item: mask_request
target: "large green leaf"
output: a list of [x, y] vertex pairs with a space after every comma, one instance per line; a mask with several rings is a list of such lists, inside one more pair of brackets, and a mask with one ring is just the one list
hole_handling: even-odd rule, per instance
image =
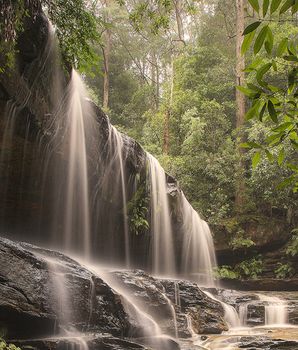
[[258, 111], [261, 101], [257, 101], [247, 112], [245, 116], [246, 120], [249, 120], [257, 116], [258, 115]]
[[272, 63], [267, 63], [258, 69], [256, 74], [256, 78], [259, 84], [264, 87], [267, 87], [267, 83], [263, 81], [263, 77], [269, 70], [272, 66]]
[[274, 39], [272, 31], [269, 26], [268, 26], [266, 42], [265, 43], [265, 48], [268, 54], [271, 54], [272, 52], [273, 47]]
[[285, 153], [283, 148], [282, 148], [279, 153], [278, 156], [278, 165], [280, 166], [283, 162], [285, 157]]
[[257, 12], [259, 12], [259, 4], [258, 0], [248, 0], [253, 9]]
[[268, 25], [267, 25], [263, 27], [259, 33], [255, 41], [254, 48], [254, 54], [257, 54], [261, 49], [263, 45], [267, 35], [268, 31]]
[[270, 116], [273, 122], [274, 121], [276, 123], [278, 122], [277, 113], [275, 109], [274, 105], [271, 100], [268, 100], [268, 111]]
[[267, 13], [269, 5], [269, 0], [263, 0], [263, 17], [265, 17]]
[[272, 0], [271, 3], [270, 9], [270, 13], [273, 14], [278, 8], [282, 0]]
[[243, 35], [246, 35], [254, 31], [259, 27], [262, 22], [261, 21], [257, 21], [252, 23], [246, 27], [243, 33]]
[[287, 50], [288, 42], [288, 38], [285, 38], [281, 40], [277, 48], [277, 56], [279, 56], [279, 57], [283, 55], [283, 53]]
[[294, 5], [295, 5], [295, 0], [286, 0], [282, 6], [280, 10], [280, 14], [282, 14], [288, 10], [288, 9]]
[[252, 167], [253, 169], [257, 167], [256, 166], [259, 164], [261, 157], [261, 155], [259, 151], [255, 153], [252, 159]]
[[241, 48], [241, 54], [244, 55], [246, 53], [250, 46], [252, 42], [255, 35], [255, 31], [254, 31], [250, 32], [251, 33], [245, 35]]

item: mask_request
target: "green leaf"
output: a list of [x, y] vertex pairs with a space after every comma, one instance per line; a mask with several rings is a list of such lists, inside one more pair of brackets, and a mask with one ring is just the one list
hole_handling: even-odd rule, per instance
[[292, 40], [291, 39], [288, 43], [288, 51], [290, 55], [294, 55], [294, 57], [297, 53], [294, 41]]
[[275, 109], [274, 105], [271, 100], [268, 100], [268, 111], [271, 118], [273, 122], [277, 123], [278, 122], [277, 113]]
[[259, 92], [257, 92], [248, 88], [241, 86], [236, 86], [237, 90], [241, 91], [242, 93], [250, 98], [256, 98], [259, 94]]
[[279, 44], [277, 48], [277, 52], [276, 53], [278, 57], [282, 56], [282, 55], [286, 50], [288, 46], [288, 38], [284, 38]]
[[273, 14], [278, 8], [282, 0], [272, 0], [270, 8], [270, 13]]
[[257, 37], [254, 46], [254, 54], [257, 54], [261, 49], [263, 45], [267, 35], [268, 29], [268, 25], [267, 25], [262, 28]]
[[253, 157], [252, 160], [252, 167], [254, 170], [259, 163], [261, 158], [261, 156], [260, 152], [256, 152]]
[[267, 85], [267, 83], [263, 81], [263, 77], [269, 70], [272, 66], [272, 63], [268, 63], [264, 65], [257, 70], [256, 77], [257, 80], [260, 85], [266, 87]]
[[274, 158], [272, 154], [266, 149], [265, 152], [267, 157], [270, 162], [273, 162]]
[[264, 103], [264, 104], [259, 114], [259, 119], [262, 123], [263, 118], [267, 105], [267, 103]]
[[281, 8], [279, 13], [282, 14], [288, 10], [289, 8], [295, 4], [295, 0], [286, 0]]
[[251, 90], [252, 90], [258, 93], [261, 93], [266, 92], [258, 86], [254, 84], [250, 83], [247, 83], [247, 87]]
[[248, 0], [253, 9], [257, 12], [259, 12], [259, 4], [258, 0]]
[[292, 15], [294, 15], [298, 10], [298, 1], [296, 0], [295, 3], [295, 4], [292, 8]]
[[269, 0], [263, 0], [263, 17], [265, 17], [267, 13], [269, 5]]
[[295, 178], [294, 174], [293, 176], [292, 174], [291, 176], [280, 183], [279, 183], [277, 187], [278, 189], [282, 189], [286, 187], [292, 183]]
[[254, 31], [260, 26], [261, 22], [262, 21], [257, 21], [247, 26], [244, 31], [242, 35], [246, 35]]
[[285, 153], [283, 148], [282, 148], [278, 155], [278, 164], [280, 167], [283, 162], [285, 157]]
[[250, 148], [248, 149], [255, 148], [259, 148], [263, 147], [259, 144], [255, 142], [248, 142], [240, 144], [240, 147], [243, 148]]
[[293, 55], [287, 55], [282, 57], [284, 58], [284, 59], [288, 61], [294, 62], [298, 62], [298, 57]]
[[271, 54], [272, 52], [273, 47], [274, 39], [272, 31], [268, 25], [268, 27], [267, 36], [265, 44], [265, 48], [268, 54]]
[[258, 108], [259, 106], [257, 102], [256, 104], [251, 107], [247, 112], [244, 119], [249, 120], [257, 116], [258, 112]]

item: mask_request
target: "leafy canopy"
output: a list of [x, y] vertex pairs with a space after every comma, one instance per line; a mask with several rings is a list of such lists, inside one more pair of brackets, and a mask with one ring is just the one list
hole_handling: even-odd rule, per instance
[[[298, 0], [274, 0], [268, 1], [248, 0], [257, 15], [252, 17], [254, 21], [245, 28], [242, 49], [243, 55], [251, 49], [253, 58], [246, 68], [248, 85], [238, 87], [251, 101], [251, 106], [246, 115], [247, 120], [256, 119], [270, 124], [270, 129], [262, 143], [248, 142], [242, 145], [243, 147], [256, 150], [251, 162], [254, 168], [259, 164], [262, 154], [266, 155], [269, 161], [277, 161], [278, 165], [291, 169], [291, 175], [281, 183], [280, 188], [291, 184], [294, 188], [294, 192], [298, 192], [298, 167], [297, 163], [298, 135], [298, 52], [297, 39], [298, 31], [297, 27], [291, 31], [285, 29], [281, 35], [280, 26], [286, 27], [287, 23], [293, 22], [298, 9]], [[291, 157], [287, 160], [285, 148], [292, 148]]]

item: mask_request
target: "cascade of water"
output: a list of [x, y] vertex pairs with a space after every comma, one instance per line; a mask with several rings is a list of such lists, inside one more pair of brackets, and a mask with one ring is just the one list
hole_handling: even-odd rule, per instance
[[[73, 70], [71, 80], [69, 87], [69, 97], [66, 118], [66, 132], [65, 137], [66, 141], [65, 150], [68, 164], [66, 172], [66, 182], [67, 186], [66, 190], [65, 213], [64, 231], [65, 249], [72, 247], [72, 241], [77, 238], [80, 242], [80, 245], [85, 257], [89, 257], [91, 241], [90, 232], [90, 217], [88, 179], [87, 154], [86, 137], [90, 137], [87, 133], [87, 128], [90, 128], [90, 119], [87, 126], [89, 116], [90, 118], [90, 113], [84, 109], [84, 101], [87, 94], [84, 86], [78, 73]], [[75, 239], [74, 232], [79, 233]]]
[[224, 317], [227, 323], [230, 328], [237, 328], [242, 326], [241, 321], [237, 312], [235, 308], [232, 306], [223, 302], [221, 302], [222, 305], [224, 309], [225, 314]]
[[[117, 171], [118, 169], [118, 174], [113, 178], [114, 185], [117, 191], [121, 188], [122, 202], [123, 223], [124, 233], [125, 263], [125, 267], [129, 268], [131, 264], [130, 259], [130, 244], [129, 231], [127, 217], [127, 204], [126, 183], [124, 165], [124, 148], [123, 139], [120, 133], [116, 129], [116, 128], [109, 123], [109, 134], [108, 143], [110, 155], [109, 163], [113, 165], [115, 162]], [[108, 178], [111, 174], [107, 174]]]
[[207, 296], [221, 304], [224, 310], [224, 318], [230, 328], [237, 328], [241, 326], [242, 325], [238, 314], [235, 308], [232, 306], [218, 299], [212, 294], [209, 292], [205, 290], [204, 291], [204, 292]]
[[151, 221], [152, 243], [152, 258], [153, 272], [158, 275], [169, 275], [173, 276], [176, 272], [176, 268], [174, 256], [173, 236], [172, 231], [169, 204], [167, 194], [167, 188], [166, 175], [163, 169], [159, 163], [151, 154], [147, 153], [147, 157], [149, 161], [150, 190], [151, 198]]
[[192, 276], [200, 286], [214, 286], [213, 268], [217, 265], [216, 261], [214, 245], [211, 233], [207, 223], [200, 218], [199, 214], [195, 211], [182, 193], [182, 203], [183, 225], [183, 229], [184, 233], [183, 238], [182, 265], [184, 274], [188, 276]]
[[239, 316], [240, 322], [242, 326], [246, 326], [247, 325], [248, 313], [248, 303], [244, 303], [246, 304], [241, 304], [239, 307]]
[[69, 296], [67, 292], [66, 283], [66, 278], [60, 263], [54, 259], [42, 256], [42, 258], [46, 261], [50, 275], [53, 285], [52, 289], [54, 292], [55, 303], [57, 307], [59, 322], [63, 328], [71, 322], [71, 309], [69, 303]]
[[265, 302], [265, 325], [286, 325], [288, 321], [288, 314], [287, 303], [279, 298], [274, 296], [270, 296], [261, 294], [258, 294], [259, 298], [261, 301]]
[[144, 307], [141, 303], [134, 299], [132, 295], [125, 290], [117, 281], [113, 276], [106, 271], [95, 265], [85, 264], [86, 267], [97, 275], [118, 293], [123, 297], [122, 301], [125, 309], [127, 313], [132, 319], [132, 320], [136, 320], [138, 325], [142, 328], [144, 337], [161, 337], [162, 333], [161, 329], [156, 321], [149, 315], [145, 312]]
[[[58, 260], [54, 258], [39, 254], [46, 263], [48, 267], [49, 275], [54, 287], [50, 289], [54, 291], [53, 296], [53, 307], [55, 307], [57, 311], [58, 316], [58, 320], [60, 328], [58, 334], [60, 340], [67, 340], [67, 348], [74, 350], [88, 350], [88, 345], [85, 339], [85, 335], [80, 332], [71, 325], [74, 318], [73, 310], [71, 304], [70, 296], [67, 289], [67, 279], [65, 271], [65, 266]], [[93, 282], [91, 279], [90, 294], [95, 286]], [[92, 300], [92, 294], [89, 299]], [[89, 311], [92, 312], [92, 309]]]

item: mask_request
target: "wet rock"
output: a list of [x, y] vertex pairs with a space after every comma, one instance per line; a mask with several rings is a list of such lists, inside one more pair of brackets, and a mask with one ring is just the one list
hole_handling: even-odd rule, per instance
[[114, 337], [108, 334], [86, 336], [81, 338], [65, 338], [61, 337], [55, 338], [50, 338], [42, 340], [38, 340], [16, 341], [12, 340], [12, 343], [20, 347], [24, 350], [28, 349], [33, 350], [70, 350], [68, 349], [77, 350], [122, 350], [144, 350], [148, 348], [140, 344], [135, 343], [131, 341]]
[[218, 334], [227, 329], [227, 326], [223, 318], [224, 314], [224, 311], [220, 303], [208, 297], [195, 283], [182, 280], [174, 281], [168, 280], [161, 280], [166, 292], [167, 297], [174, 303], [176, 304], [176, 308], [178, 315], [189, 315], [191, 319], [186, 319], [186, 326], [185, 323], [178, 328], [184, 330], [181, 336], [186, 333], [185, 328], [189, 332], [193, 331], [200, 334]]
[[241, 349], [258, 350], [297, 350], [298, 348], [298, 342], [293, 340], [273, 339], [269, 339], [266, 337], [258, 336], [254, 336], [256, 337], [241, 337], [240, 340], [240, 344], [237, 346]]
[[[62, 254], [48, 250], [40, 249], [31, 245], [15, 243], [9, 240], [0, 238], [0, 328], [5, 329], [8, 338], [28, 338], [44, 336], [58, 332], [63, 319], [63, 328], [72, 326], [81, 331], [100, 331], [122, 336], [129, 333], [132, 327], [122, 305], [120, 296], [98, 277], [71, 259]], [[65, 276], [62, 280], [56, 280], [61, 273]]]

